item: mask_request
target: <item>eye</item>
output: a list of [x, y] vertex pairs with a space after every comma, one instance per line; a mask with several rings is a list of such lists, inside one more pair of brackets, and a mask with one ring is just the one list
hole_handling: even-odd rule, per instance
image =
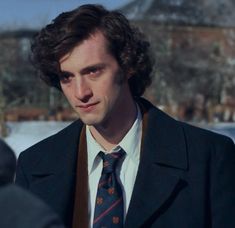
[[101, 72], [101, 68], [95, 67], [91, 68], [90, 68], [88, 72], [89, 75], [94, 76], [99, 75]]
[[104, 64], [98, 64], [94, 65], [86, 67], [80, 71], [80, 73], [82, 76], [86, 76], [92, 79], [96, 79], [98, 76], [102, 75], [102, 74], [106, 67]]
[[60, 76], [59, 74], [59, 79], [61, 83], [65, 84], [70, 82], [73, 76], [71, 73], [67, 72], [61, 72]]

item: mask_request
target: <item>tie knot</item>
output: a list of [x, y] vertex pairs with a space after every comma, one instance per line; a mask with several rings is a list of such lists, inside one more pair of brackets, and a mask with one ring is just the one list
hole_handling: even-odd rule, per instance
[[118, 151], [120, 152], [108, 153], [110, 154], [104, 154], [104, 152], [100, 152], [99, 155], [102, 158], [103, 162], [103, 171], [101, 172], [106, 173], [111, 173], [115, 170], [118, 163], [119, 160], [120, 162], [120, 159], [124, 156], [125, 152], [122, 150]]

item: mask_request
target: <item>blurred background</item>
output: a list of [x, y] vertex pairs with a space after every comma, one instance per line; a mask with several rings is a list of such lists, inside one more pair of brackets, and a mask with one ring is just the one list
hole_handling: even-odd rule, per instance
[[15, 151], [17, 155], [23, 150], [40, 140], [56, 132], [77, 118], [76, 114], [72, 111], [61, 93], [52, 88], [47, 87], [38, 77], [29, 60], [31, 39], [38, 31], [60, 13], [73, 9], [81, 4], [92, 3], [102, 4], [109, 9], [117, 9], [124, 13], [131, 21], [135, 25], [141, 29], [151, 43], [156, 62], [152, 85], [147, 91], [145, 96], [161, 109], [177, 119], [230, 136], [235, 140], [235, 4], [235, 0], [118, 0], [81, 1], [69, 0], [9, 0], [0, 2], [0, 48], [1, 52], [0, 59], [0, 135]]

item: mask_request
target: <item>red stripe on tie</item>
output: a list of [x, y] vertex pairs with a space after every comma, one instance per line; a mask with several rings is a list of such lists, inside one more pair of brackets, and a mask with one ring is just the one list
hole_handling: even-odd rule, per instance
[[94, 224], [100, 220], [100, 219], [106, 215], [117, 205], [118, 205], [118, 202], [119, 204], [122, 200], [122, 198], [121, 198], [118, 200], [113, 204], [105, 211], [96, 218], [93, 223]]
[[115, 158], [119, 158], [119, 155], [118, 155], [111, 153], [110, 155]]
[[99, 188], [103, 186], [103, 185], [107, 183], [107, 181], [104, 181], [98, 184], [98, 186]]

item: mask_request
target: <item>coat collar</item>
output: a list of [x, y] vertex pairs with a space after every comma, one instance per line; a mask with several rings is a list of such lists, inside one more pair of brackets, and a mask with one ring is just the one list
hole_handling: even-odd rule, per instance
[[40, 144], [36, 145], [37, 150], [39, 155], [35, 157], [38, 159], [34, 163], [32, 174], [36, 176], [51, 174], [72, 173], [76, 173], [76, 161], [79, 142], [79, 138], [81, 130], [83, 126], [82, 122], [79, 119], [71, 124], [67, 127], [56, 134], [40, 142]]
[[159, 165], [163, 165], [180, 169], [185, 170], [188, 168], [187, 157], [187, 153], [186, 142], [183, 128], [181, 123], [175, 120], [160, 110], [156, 108], [149, 102], [141, 98], [141, 101], [145, 108], [143, 116], [144, 121], [143, 140], [143, 149], [142, 153], [144, 157], [143, 162], [158, 163]]
[[[160, 165], [165, 165], [170, 167], [174, 167], [179, 169], [186, 170], [188, 166], [187, 159], [186, 143], [183, 129], [181, 124], [153, 106], [153, 105], [144, 99], [140, 99], [138, 102], [142, 108], [144, 113], [144, 129], [142, 143], [142, 163], [156, 163]], [[41, 144], [40, 151], [41, 155], [34, 165], [34, 173], [56, 173], [62, 171], [60, 167], [62, 167], [68, 163], [76, 162], [77, 151], [79, 143], [79, 138], [83, 123], [78, 120], [55, 135], [44, 140]], [[56, 161], [48, 166], [47, 161], [52, 161], [52, 160]], [[46, 155], [46, 159], [44, 159], [45, 153]]]
[[42, 141], [32, 148], [34, 153], [28, 153], [32, 156], [30, 160], [31, 166], [31, 173], [30, 190], [43, 199], [60, 215], [66, 226], [71, 227], [72, 223], [74, 199], [74, 194], [75, 186], [78, 149], [80, 134], [83, 125], [80, 121], [76, 121], [69, 126], [58, 133]]
[[188, 167], [187, 152], [186, 143], [183, 129], [181, 124], [153, 106], [148, 101], [141, 99], [139, 103], [144, 109], [144, 113], [143, 118], [144, 126], [142, 142], [142, 147], [140, 163], [132, 196], [126, 219], [125, 227], [149, 227], [151, 223], [151, 218], [155, 215], [159, 214], [160, 215], [165, 205], [170, 203], [171, 196], [175, 194], [183, 188], [187, 184], [181, 177], [183, 172], [187, 171]]

